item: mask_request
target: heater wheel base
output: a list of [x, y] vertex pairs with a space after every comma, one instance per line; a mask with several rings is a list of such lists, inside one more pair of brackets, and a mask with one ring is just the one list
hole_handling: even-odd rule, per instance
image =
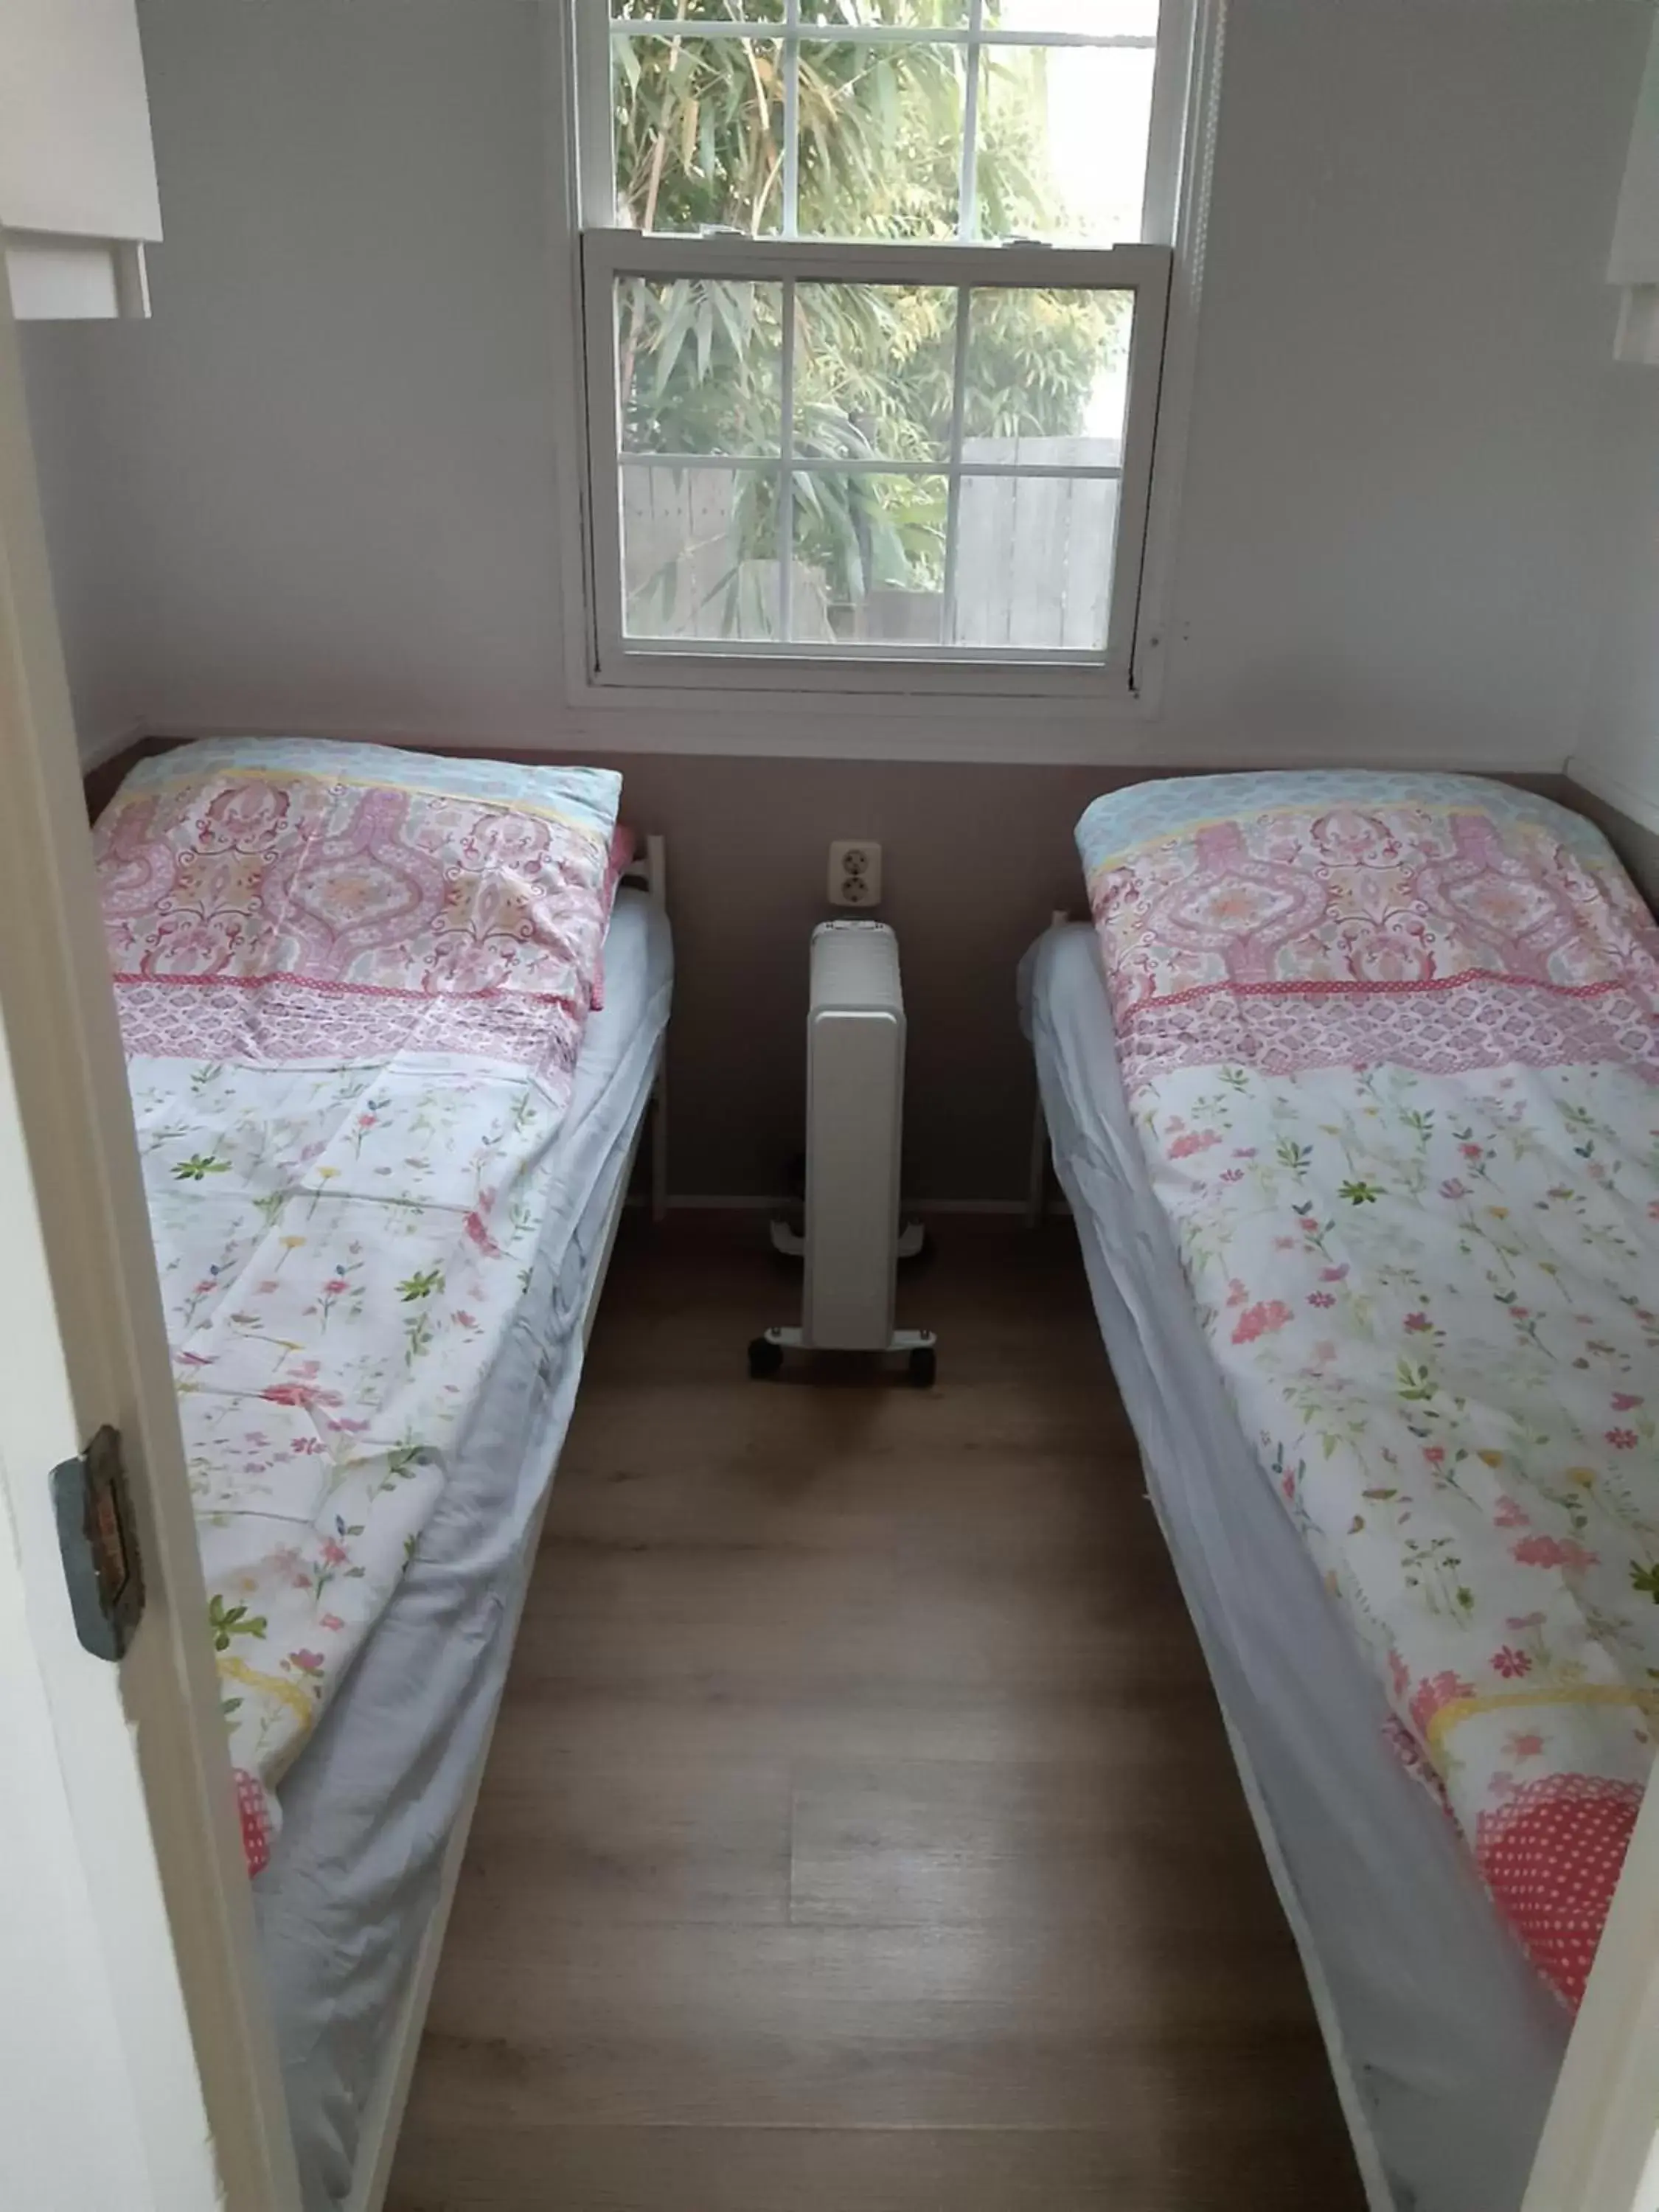
[[781, 1370], [784, 1354], [782, 1346], [769, 1336], [764, 1334], [751, 1340], [748, 1347], [748, 1367], [750, 1378], [758, 1380], [774, 1378]]
[[[931, 1330], [898, 1330], [877, 1356], [904, 1357], [908, 1383], [918, 1389], [929, 1389], [935, 1383], [937, 1370], [937, 1340]], [[797, 1327], [780, 1327], [768, 1330], [750, 1341], [747, 1348], [748, 1369], [751, 1380], [775, 1378], [781, 1370], [787, 1351], [809, 1352], [817, 1348], [804, 1342], [802, 1331]]]

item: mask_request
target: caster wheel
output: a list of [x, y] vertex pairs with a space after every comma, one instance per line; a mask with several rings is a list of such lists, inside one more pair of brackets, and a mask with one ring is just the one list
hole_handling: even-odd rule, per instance
[[937, 1355], [933, 1346], [921, 1346], [912, 1350], [908, 1356], [908, 1381], [913, 1387], [921, 1389], [931, 1389], [936, 1381]]
[[783, 1362], [783, 1348], [769, 1338], [763, 1335], [752, 1340], [748, 1346], [748, 1364], [750, 1379], [768, 1379], [775, 1376], [781, 1370]]

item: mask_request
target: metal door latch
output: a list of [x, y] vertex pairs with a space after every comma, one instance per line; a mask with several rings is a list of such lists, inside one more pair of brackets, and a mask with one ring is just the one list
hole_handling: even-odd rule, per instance
[[75, 1624], [82, 1645], [97, 1657], [119, 1662], [129, 1649], [144, 1605], [143, 1579], [118, 1432], [107, 1425], [95, 1434], [81, 1455], [54, 1468], [51, 1478], [61, 1553]]

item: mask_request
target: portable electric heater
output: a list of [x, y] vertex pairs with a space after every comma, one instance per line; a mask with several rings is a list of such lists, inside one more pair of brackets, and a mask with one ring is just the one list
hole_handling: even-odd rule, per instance
[[[775, 1224], [774, 1243], [805, 1259], [801, 1326], [771, 1328], [749, 1346], [750, 1372], [757, 1377], [775, 1374], [790, 1348], [908, 1354], [910, 1380], [924, 1389], [935, 1380], [936, 1340], [932, 1332], [894, 1328], [896, 1262], [901, 1255], [900, 1166], [906, 1028], [896, 941], [891, 927], [872, 920], [848, 920], [823, 923], [811, 936], [807, 1030], [807, 1138], [804, 1237]], [[905, 1233], [903, 1249], [920, 1244], [920, 1231]]]

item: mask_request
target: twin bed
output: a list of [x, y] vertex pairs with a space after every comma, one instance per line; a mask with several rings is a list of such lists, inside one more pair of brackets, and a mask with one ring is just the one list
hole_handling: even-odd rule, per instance
[[[1650, 1764], [1659, 1691], [1659, 1318], [1642, 1302], [1659, 1279], [1659, 935], [1597, 831], [1550, 803], [1471, 778], [1331, 774], [1148, 783], [1098, 803], [1079, 827], [1096, 926], [1052, 929], [1026, 958], [1020, 992], [1057, 1170], [1075, 1217], [1103, 1334], [1329, 2046], [1367, 2192], [1379, 2212], [1510, 2212], [1517, 2204]], [[632, 874], [616, 777], [334, 745], [223, 741], [171, 753], [136, 769], [98, 825], [100, 872], [251, 1873], [307, 2212], [378, 2207], [548, 1492], [660, 1054], [672, 979], [659, 844]]]
[[545, 1507], [647, 1105], [659, 1085], [673, 969], [659, 840], [635, 863], [613, 776], [294, 740], [196, 744], [140, 765], [97, 824], [100, 881], [200, 1537], [255, 1905], [307, 2212], [373, 2212], [383, 2197], [448, 1909]]
[[1020, 990], [1057, 1170], [1076, 1218], [1103, 1335], [1141, 1444], [1149, 1489], [1211, 1668], [1246, 1789], [1314, 1992], [1370, 2203], [1401, 2212], [1514, 2212], [1650, 1765], [1659, 1645], [1656, 1323], [1644, 1300], [1659, 1280], [1659, 934], [1596, 830], [1556, 805], [1472, 778], [1330, 773], [1146, 784], [1096, 805], [1079, 826], [1096, 927], [1054, 928], [1027, 956]]

